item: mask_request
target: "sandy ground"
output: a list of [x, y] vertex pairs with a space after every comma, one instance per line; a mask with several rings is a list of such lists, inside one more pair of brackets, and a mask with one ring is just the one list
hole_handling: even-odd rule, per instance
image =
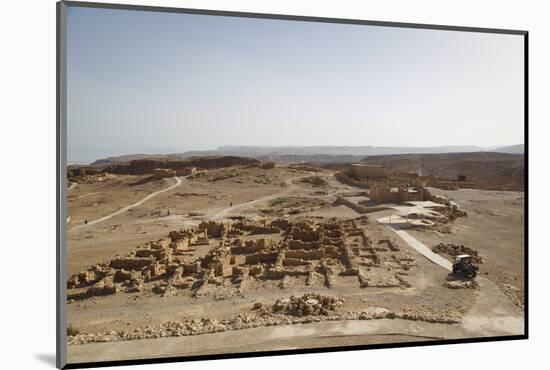
[[74, 226], [84, 224], [84, 220], [90, 221], [102, 217], [127, 205], [143, 198], [153, 192], [162, 189], [170, 183], [171, 179], [166, 179], [139, 185], [134, 185], [146, 176], [135, 176], [107, 175], [105, 176], [94, 176], [92, 181], [82, 182], [72, 186], [67, 191], [67, 209], [70, 220], [67, 225], [69, 230]]
[[[356, 277], [337, 276], [332, 289], [322, 285], [306, 286], [302, 278], [291, 279], [287, 288], [281, 289], [276, 281], [254, 281], [240, 294], [229, 294], [233, 287], [224, 286], [224, 294], [196, 297], [184, 292], [164, 297], [148, 292], [137, 294], [125, 293], [74, 301], [68, 304], [68, 322], [83, 333], [98, 333], [110, 330], [128, 330], [149, 325], [159, 325], [167, 321], [230, 317], [251, 311], [255, 302], [268, 307], [280, 298], [312, 292], [346, 298], [342, 310], [357, 311], [371, 306], [397, 311], [405, 309], [421, 312], [437, 312], [461, 317], [461, 324], [439, 324], [407, 320], [345, 321], [266, 327], [174, 338], [165, 338], [68, 346], [69, 362], [78, 362], [233, 352], [397, 342], [437, 339], [523, 334], [523, 314], [520, 305], [515, 304], [523, 289], [523, 193], [465, 190], [448, 192], [433, 190], [456, 200], [468, 213], [468, 217], [455, 221], [450, 235], [430, 231], [408, 231], [414, 238], [430, 247], [440, 242], [465, 244], [479, 251], [484, 258], [478, 289], [449, 289], [443, 286], [449, 272], [422, 255], [391, 229], [375, 221], [391, 214], [391, 210], [369, 214], [365, 230], [373, 241], [392, 237], [401, 248], [400, 254], [410, 256], [416, 264], [408, 277], [410, 288], [360, 288]], [[328, 171], [315, 174], [326, 181], [319, 187], [300, 180], [314, 175], [308, 172], [285, 168], [269, 170], [229, 168], [182, 180], [181, 184], [105, 221], [72, 230], [71, 226], [82, 225], [84, 217], [92, 222], [158, 191], [174, 185], [174, 179], [165, 179], [137, 186], [129, 185], [140, 178], [128, 176], [115, 176], [88, 184], [81, 184], [69, 190], [68, 276], [99, 262], [126, 255], [140, 244], [166, 236], [169, 231], [196, 225], [203, 219], [225, 219], [236, 216], [246, 216], [260, 220], [273, 218], [292, 209], [291, 219], [357, 218], [361, 215], [346, 206], [331, 206], [337, 194], [357, 190], [337, 182]], [[196, 256], [206, 255], [211, 246], [202, 246], [194, 252]], [[371, 272], [385, 277], [385, 272], [381, 269]]]
[[524, 192], [491, 191], [464, 189], [453, 191], [446, 191], [438, 189], [430, 189], [433, 193], [443, 195], [456, 201], [468, 213], [468, 217], [459, 219], [453, 224], [452, 233], [446, 234], [415, 231], [410, 233], [430, 247], [432, 247], [441, 242], [446, 243], [464, 244], [478, 251], [484, 259], [484, 263], [480, 265], [480, 273], [498, 285], [500, 289], [508, 295], [519, 305], [523, 305], [524, 289]]

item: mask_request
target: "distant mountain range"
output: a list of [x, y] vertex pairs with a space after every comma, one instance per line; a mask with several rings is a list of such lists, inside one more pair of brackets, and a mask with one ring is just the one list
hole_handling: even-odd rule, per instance
[[515, 145], [503, 147], [498, 148], [493, 150], [495, 152], [505, 153], [514, 154], [524, 154], [524, 144], [517, 144], [519, 145]]
[[524, 154], [524, 144], [510, 146], [494, 148], [472, 146], [448, 146], [426, 147], [396, 147], [362, 146], [228, 146], [222, 146], [214, 150], [196, 151], [168, 154], [133, 154], [106, 158], [95, 161], [93, 165], [99, 165], [125, 162], [136, 159], [144, 159], [175, 160], [198, 156], [205, 156], [214, 155], [250, 157], [264, 161], [274, 161], [282, 163], [303, 163], [307, 162], [324, 163], [347, 163], [361, 160], [367, 157], [381, 155], [410, 154], [455, 153], [486, 152], [495, 152], [515, 154]]
[[252, 146], [223, 146], [218, 148], [215, 152], [219, 154], [228, 155], [260, 156], [264, 155], [289, 156], [362, 156], [402, 154], [419, 154], [442, 153], [453, 153], [476, 152], [488, 151], [518, 154], [523, 154], [523, 143], [517, 145], [493, 148], [474, 146], [447, 146], [425, 147], [394, 147], [372, 146], [284, 146], [274, 147]]

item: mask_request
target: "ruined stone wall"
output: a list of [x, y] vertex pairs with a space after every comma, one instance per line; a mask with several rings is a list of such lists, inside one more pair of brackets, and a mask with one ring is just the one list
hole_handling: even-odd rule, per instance
[[340, 196], [336, 196], [336, 200], [334, 203], [335, 206], [340, 205], [344, 205], [348, 207], [361, 214], [369, 213], [368, 212], [368, 208], [352, 202]]
[[231, 254], [246, 254], [255, 253], [267, 248], [272, 245], [271, 241], [265, 238], [261, 238], [257, 240], [247, 240], [243, 242], [240, 238], [233, 241], [234, 246], [231, 247]]
[[308, 242], [304, 242], [300, 240], [289, 240], [288, 243], [288, 248], [291, 249], [306, 249], [306, 250], [319, 248], [321, 245], [321, 241]]
[[263, 234], [276, 234], [280, 232], [280, 228], [279, 228], [275, 226], [254, 226], [250, 231], [251, 235]]
[[291, 229], [291, 224], [288, 220], [284, 219], [275, 219], [277, 220], [273, 220], [270, 224], [270, 226], [277, 227], [281, 230], [283, 230], [287, 231]]
[[209, 169], [222, 168], [234, 166], [241, 166], [260, 165], [260, 161], [250, 158], [231, 156], [207, 156], [203, 157], [193, 157], [188, 159], [178, 160], [142, 159], [138, 159], [123, 163], [117, 163], [106, 166], [103, 170], [104, 172], [120, 174], [136, 175], [151, 174], [155, 169], [160, 168], [170, 169], [176, 171], [192, 169], [192, 168]]
[[411, 192], [405, 187], [398, 187], [396, 191], [392, 191], [392, 187], [385, 184], [371, 184], [369, 196], [372, 201], [379, 203], [400, 203], [410, 201], [422, 201], [427, 200], [426, 190], [422, 187], [416, 188], [417, 192]]
[[325, 257], [325, 249], [323, 248], [318, 248], [320, 249], [306, 250], [290, 250], [286, 251], [286, 258], [291, 258], [309, 260], [319, 260]]
[[275, 260], [276, 262], [278, 256], [278, 252], [270, 252], [268, 253], [258, 253], [247, 255], [245, 258], [245, 263], [251, 265], [255, 265], [261, 263], [275, 263]]
[[157, 168], [153, 170], [153, 174], [152, 175], [153, 177], [158, 179], [172, 177], [176, 175], [176, 171], [175, 171], [171, 169], [161, 168]]
[[135, 270], [139, 270], [146, 266], [150, 266], [154, 261], [148, 258], [137, 258], [126, 257], [122, 258], [118, 258], [111, 260], [109, 266], [114, 269]]
[[314, 230], [301, 228], [293, 228], [291, 232], [292, 236], [293, 239], [305, 242], [319, 241], [320, 239], [320, 235], [318, 230]]
[[369, 196], [372, 201], [380, 203], [397, 203], [401, 201], [401, 198], [399, 192], [392, 192], [390, 186], [383, 184], [371, 184], [370, 189]]
[[218, 223], [214, 221], [202, 221], [198, 227], [199, 231], [206, 231], [208, 236], [216, 238], [220, 238], [225, 236], [231, 228], [231, 225], [227, 223]]

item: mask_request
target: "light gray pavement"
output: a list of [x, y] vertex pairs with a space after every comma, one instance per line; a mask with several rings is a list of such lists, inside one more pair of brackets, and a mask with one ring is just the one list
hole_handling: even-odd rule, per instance
[[[460, 324], [442, 324], [396, 319], [382, 319], [380, 320], [367, 320], [339, 321], [252, 328], [241, 330], [199, 335], [105, 343], [94, 343], [82, 345], [72, 345], [68, 347], [68, 359], [81, 362], [123, 360], [127, 359], [164, 357], [264, 351], [304, 348], [314, 348], [335, 346], [450, 339], [454, 339], [487, 336], [486, 328], [482, 326], [477, 327], [473, 326], [466, 327]], [[491, 332], [491, 335], [517, 334], [521, 332], [501, 330]]]
[[417, 251], [425, 257], [434, 263], [449, 271], [452, 271], [452, 264], [450, 261], [431, 251], [431, 249], [421, 242], [399, 227], [398, 224], [391, 224], [391, 217], [385, 217], [377, 220], [380, 223], [386, 226], [393, 231], [411, 247]]

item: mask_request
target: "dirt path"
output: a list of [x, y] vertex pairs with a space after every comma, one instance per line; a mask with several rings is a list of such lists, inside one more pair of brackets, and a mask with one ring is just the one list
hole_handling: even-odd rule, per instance
[[294, 180], [295, 181], [314, 176], [316, 174], [312, 173], [310, 175], [300, 176], [285, 180], [285, 183], [288, 187], [281, 192], [274, 194], [266, 196], [243, 203], [238, 204], [236, 205], [219, 208], [206, 212], [204, 216], [205, 219], [218, 220], [227, 217], [228, 213], [244, 209], [261, 203], [279, 198], [287, 195], [299, 188], [294, 184]]
[[142, 199], [134, 203], [120, 209], [110, 214], [96, 220], [90, 221], [86, 224], [76, 226], [72, 228], [69, 232], [70, 232], [89, 227], [107, 220], [111, 218], [127, 211], [142, 204], [148, 200], [160, 194], [171, 190], [177, 187], [182, 184], [181, 178], [177, 177], [172, 177], [176, 182], [175, 184], [168, 187], [152, 193], [148, 195]]
[[[222, 219], [232, 212], [242, 210], [261, 203], [277, 199], [278, 198], [286, 196], [297, 190], [302, 189], [296, 185], [295, 181], [301, 180], [312, 177], [323, 177], [329, 179], [334, 178], [334, 173], [326, 174], [320, 174], [309, 171], [309, 175], [300, 176], [285, 180], [285, 184], [288, 186], [284, 191], [274, 194], [236, 205], [213, 209], [204, 211], [204, 219], [217, 220]], [[346, 185], [345, 188], [340, 190], [336, 190], [324, 195], [318, 195], [300, 194], [296, 196], [304, 198], [310, 198], [325, 199], [353, 189]], [[360, 188], [356, 188], [356, 190], [361, 190]]]

